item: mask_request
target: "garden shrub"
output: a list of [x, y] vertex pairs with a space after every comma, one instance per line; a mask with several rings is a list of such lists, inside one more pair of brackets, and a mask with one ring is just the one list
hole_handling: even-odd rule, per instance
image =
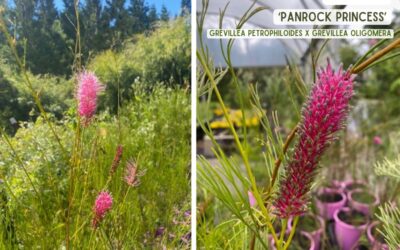
[[178, 18], [177, 20], [160, 24], [160, 27], [148, 35], [144, 34], [136, 36], [134, 41], [127, 42], [123, 48], [119, 51], [111, 50], [106, 51], [93, 58], [88, 65], [88, 69], [94, 71], [103, 84], [107, 86], [105, 98], [103, 105], [115, 113], [118, 101], [116, 97], [119, 90], [122, 101], [129, 99], [132, 95], [133, 91], [132, 85], [136, 82], [146, 83], [147, 88], [151, 89], [156, 83], [162, 83], [169, 86], [176, 86], [189, 85], [190, 81], [190, 28], [186, 22], [186, 18]]

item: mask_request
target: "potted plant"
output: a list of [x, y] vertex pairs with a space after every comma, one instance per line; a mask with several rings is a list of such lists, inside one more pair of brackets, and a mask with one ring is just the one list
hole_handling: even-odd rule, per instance
[[377, 230], [381, 222], [375, 221], [368, 226], [367, 233], [368, 239], [372, 247], [372, 250], [389, 250], [389, 248], [385, 241], [385, 240], [382, 234]]
[[346, 205], [346, 197], [342, 191], [336, 189], [324, 188], [317, 193], [316, 200], [316, 205], [318, 212], [320, 216], [327, 220], [329, 220], [333, 219], [334, 212]]
[[349, 180], [347, 181], [343, 181], [341, 184], [342, 188], [346, 194], [347, 193], [357, 189], [365, 189], [367, 188], [367, 184], [363, 181], [359, 180]]
[[347, 195], [349, 206], [368, 215], [372, 214], [373, 210], [379, 203], [379, 198], [375, 195], [366, 190], [359, 189], [355, 189], [357, 190], [350, 191]]
[[361, 236], [367, 229], [368, 224], [369, 220], [368, 215], [360, 211], [346, 207], [345, 207], [336, 211], [334, 215], [335, 225], [335, 233], [338, 244], [341, 249], [345, 250], [349, 250], [356, 246]]
[[343, 185], [342, 183], [344, 182], [337, 180], [332, 180], [328, 182], [324, 182], [321, 187], [320, 190], [327, 189], [332, 189], [341, 190], [343, 189]]
[[[318, 249], [320, 248], [320, 244], [322, 235], [325, 229], [325, 223], [322, 217], [309, 213], [300, 217], [298, 223], [297, 230], [304, 232], [310, 235], [313, 239], [315, 244], [315, 248]], [[291, 231], [292, 230], [293, 218], [290, 218], [288, 224], [289, 231]]]
[[297, 231], [294, 235], [291, 245], [288, 248], [288, 250], [316, 250], [315, 242], [313, 238], [309, 233], [302, 231]]
[[355, 247], [352, 248], [352, 250], [370, 250], [370, 248], [368, 244], [364, 243], [357, 243]]

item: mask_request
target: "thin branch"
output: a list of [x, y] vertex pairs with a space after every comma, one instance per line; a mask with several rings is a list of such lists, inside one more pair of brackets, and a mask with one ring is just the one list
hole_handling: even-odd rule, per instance
[[295, 126], [297, 127], [294, 127], [288, 136], [283, 146], [283, 154], [281, 158], [276, 159], [274, 166], [275, 165], [271, 179], [270, 185], [269, 185], [267, 193], [268, 194], [267, 197], [268, 197], [276, 181], [278, 173], [279, 173], [279, 169], [283, 160], [283, 158], [288, 149], [289, 146], [295, 137], [296, 133], [298, 130], [298, 125]]
[[400, 47], [400, 38], [399, 38], [395, 40], [386, 47], [379, 51], [375, 54], [356, 67], [352, 69], [351, 70], [352, 73], [356, 74], [362, 71], [366, 68], [371, 64], [379, 59], [394, 49], [396, 49], [399, 45]]

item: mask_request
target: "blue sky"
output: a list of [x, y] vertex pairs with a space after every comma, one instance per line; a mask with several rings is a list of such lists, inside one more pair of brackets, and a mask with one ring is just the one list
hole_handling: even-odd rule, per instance
[[[170, 13], [171, 16], [174, 16], [179, 14], [180, 12], [180, 7], [181, 1], [179, 0], [146, 0], [146, 1], [150, 6], [154, 4], [159, 12], [160, 12], [162, 5], [164, 4], [167, 8]], [[63, 8], [63, 1], [61, 0], [55, 0], [56, 7], [59, 9]], [[106, 0], [102, 0], [104, 4], [105, 1]]]

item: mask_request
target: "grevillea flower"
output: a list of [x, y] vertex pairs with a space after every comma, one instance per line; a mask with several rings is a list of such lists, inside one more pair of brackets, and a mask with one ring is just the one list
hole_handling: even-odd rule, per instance
[[377, 136], [376, 135], [373, 139], [374, 144], [378, 145], [382, 145], [383, 143], [382, 139], [380, 138], [382, 137]]
[[341, 66], [338, 72], [333, 71], [328, 60], [328, 65], [326, 69], [322, 69], [318, 74], [317, 80], [312, 89], [309, 97], [302, 111], [302, 120], [300, 124], [298, 133], [299, 139], [295, 147], [293, 155], [286, 168], [286, 175], [281, 181], [279, 194], [274, 204], [276, 214], [282, 218], [303, 214], [306, 210], [310, 198], [309, 193], [312, 181], [317, 172], [318, 163], [321, 156], [325, 150], [335, 139], [335, 133], [343, 128], [348, 114], [349, 106], [349, 102], [353, 94], [353, 82], [354, 78], [349, 71], [343, 73]]
[[253, 207], [256, 205], [256, 200], [252, 192], [250, 191], [248, 191], [248, 195], [249, 201], [250, 206]]
[[84, 124], [87, 125], [95, 113], [97, 105], [97, 96], [104, 88], [100, 83], [94, 73], [85, 71], [78, 76], [78, 88], [77, 92], [78, 104], [78, 110], [79, 114], [83, 119]]
[[98, 225], [104, 217], [107, 212], [111, 209], [113, 201], [112, 197], [108, 192], [104, 191], [102, 191], [97, 197], [94, 206], [93, 210], [94, 212], [94, 217], [92, 223], [93, 228], [97, 228]]
[[113, 161], [111, 167], [110, 171], [110, 175], [114, 174], [116, 170], [120, 163], [123, 152], [123, 147], [122, 145], [118, 145], [117, 148]]
[[140, 184], [140, 180], [137, 178], [144, 175], [146, 171], [144, 170], [140, 171], [139, 173], [138, 168], [138, 167], [134, 160], [131, 159], [127, 161], [126, 168], [126, 172], [124, 177], [124, 181], [130, 186], [135, 187], [139, 185]]

